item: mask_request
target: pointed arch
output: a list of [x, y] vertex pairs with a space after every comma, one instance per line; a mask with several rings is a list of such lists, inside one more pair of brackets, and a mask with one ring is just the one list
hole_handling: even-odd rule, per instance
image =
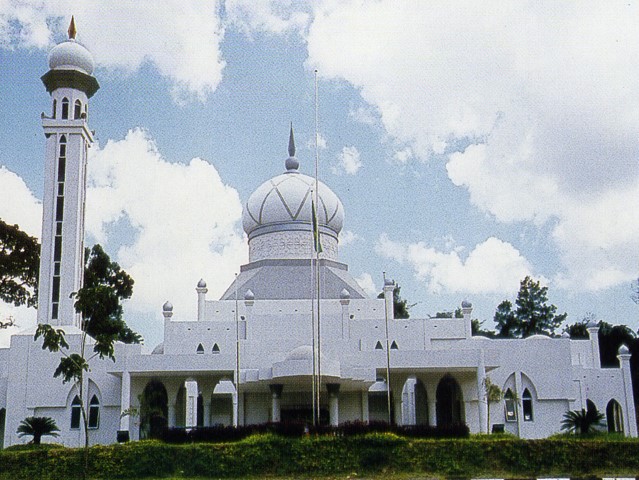
[[391, 344], [390, 349], [393, 350], [398, 350], [398, 344], [394, 340]]
[[61, 118], [64, 119], [68, 119], [69, 115], [69, 102], [68, 98], [64, 97], [62, 100], [61, 105], [62, 109], [61, 114]]
[[383, 350], [383, 347], [380, 341], [377, 341], [376, 345], [375, 346], [375, 350]]
[[78, 99], [77, 99], [74, 104], [74, 119], [76, 119], [76, 120], [81, 118], [82, 108], [82, 104], [80, 100]]
[[611, 399], [608, 403], [606, 409], [606, 416], [608, 431], [610, 433], [623, 433], [624, 429], [623, 414], [621, 406], [615, 399]]
[[217, 343], [214, 343], [213, 347], [212, 348], [212, 353], [214, 354], [218, 354], [220, 353], [220, 349]]
[[95, 429], [99, 428], [100, 414], [100, 401], [95, 393], [91, 398], [89, 403], [88, 422], [88, 428]]
[[505, 414], [505, 418], [506, 422], [517, 422], [517, 413], [515, 396], [510, 388], [507, 388], [504, 394]]
[[523, 421], [534, 421], [533, 408], [533, 399], [530, 390], [527, 388], [525, 388], [522, 394], [522, 405]]
[[71, 410], [70, 429], [80, 429], [81, 411], [82, 405], [79, 396], [75, 395], [71, 403]]
[[436, 394], [436, 410], [437, 426], [451, 425], [464, 423], [463, 398], [461, 387], [455, 378], [451, 374], [446, 374], [440, 381], [437, 387]]
[[204, 348], [202, 344], [200, 343], [197, 348], [196, 351], [197, 354], [204, 354]]
[[140, 439], [155, 438], [160, 438], [163, 431], [168, 425], [168, 396], [167, 391], [163, 382], [157, 379], [152, 379], [146, 385], [141, 396], [140, 407]]

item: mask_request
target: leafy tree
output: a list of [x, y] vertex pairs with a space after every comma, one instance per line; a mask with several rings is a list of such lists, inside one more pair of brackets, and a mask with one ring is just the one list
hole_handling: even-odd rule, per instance
[[[401, 287], [396, 284], [393, 293], [394, 318], [399, 319], [408, 319], [410, 315], [408, 310], [415, 305], [408, 305], [407, 300], [402, 298], [400, 294]], [[378, 298], [384, 298], [384, 294], [382, 291], [378, 296]]]
[[583, 409], [579, 410], [569, 411], [564, 414], [564, 417], [561, 423], [561, 429], [573, 433], [581, 435], [586, 435], [593, 432], [596, 428], [605, 426], [605, 416], [595, 408]]
[[485, 321], [481, 321], [475, 318], [471, 320], [471, 331], [473, 336], [484, 336], [490, 338], [495, 338], [497, 332], [490, 330], [484, 329], [482, 328]]
[[488, 376], [484, 378], [483, 384], [485, 392], [486, 397], [487, 409], [487, 431], [490, 432], [490, 407], [491, 403], [495, 403], [500, 402], [503, 397], [503, 393], [499, 386], [491, 382], [491, 380]]
[[454, 312], [450, 311], [438, 312], [435, 314], [434, 318], [463, 318], [463, 313], [461, 308], [457, 308]]
[[[114, 343], [118, 341], [129, 344], [141, 342], [141, 337], [127, 326], [122, 317], [121, 301], [131, 297], [134, 281], [117, 263], [112, 262], [101, 246], [95, 245], [92, 250], [85, 249], [85, 263], [84, 286], [75, 294], [75, 310], [81, 314], [81, 335], [79, 351], [69, 353], [69, 347], [62, 329], [57, 329], [47, 324], [39, 324], [34, 339], [43, 338], [42, 348], [63, 355], [54, 373], [54, 377], [61, 377], [63, 382], [74, 382], [81, 405], [81, 417], [83, 422], [85, 442], [85, 476], [88, 465], [88, 420], [83, 389], [83, 377], [89, 370], [89, 363], [94, 357], [114, 359]], [[87, 346], [92, 346], [93, 354], [87, 356]]]
[[41, 438], [44, 436], [49, 436], [58, 437], [58, 432], [60, 431], [53, 419], [49, 417], [35, 417], [28, 417], [21, 421], [17, 430], [18, 437], [29, 436], [33, 436], [32, 443], [36, 445], [41, 445]]
[[510, 338], [514, 337], [517, 323], [517, 320], [513, 311], [512, 310], [512, 303], [508, 299], [499, 304], [495, 313], [494, 319], [497, 329], [497, 336], [506, 338]]
[[20, 230], [17, 225], [9, 225], [0, 218], [0, 300], [17, 306], [26, 305], [30, 307], [37, 307], [37, 288], [39, 269], [39, 262], [40, 246], [36, 238], [32, 237]]
[[495, 320], [500, 337], [526, 337], [537, 334], [544, 334], [553, 335], [555, 331], [567, 317], [566, 313], [556, 315], [557, 307], [548, 303], [547, 292], [548, 288], [542, 285], [527, 275], [520, 283], [520, 287], [516, 301], [514, 311], [512, 304], [506, 300], [499, 305], [495, 314]]

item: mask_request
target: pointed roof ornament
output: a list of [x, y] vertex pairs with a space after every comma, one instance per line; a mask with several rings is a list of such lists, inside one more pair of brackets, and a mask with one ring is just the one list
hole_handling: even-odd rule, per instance
[[71, 39], [75, 40], [77, 32], [76, 25], [75, 26], [74, 16], [72, 16], [68, 30], [68, 35], [69, 39]]
[[291, 123], [288, 148], [289, 158], [286, 159], [285, 166], [288, 172], [292, 172], [294, 173], [298, 171], [299, 167], [299, 162], [295, 156], [296, 150], [292, 122]]
[[290, 128], [288, 151], [290, 157], [295, 157], [296, 150], [295, 143], [293, 128], [292, 126], [292, 122], [291, 121]]

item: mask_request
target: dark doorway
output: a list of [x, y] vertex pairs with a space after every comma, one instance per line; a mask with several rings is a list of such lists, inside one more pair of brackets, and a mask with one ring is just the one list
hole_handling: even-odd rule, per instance
[[[313, 422], [313, 411], [312, 407], [306, 406], [286, 406], [281, 409], [281, 423], [302, 423], [311, 425]], [[329, 412], [327, 408], [320, 408], [320, 419], [319, 423], [322, 425], [328, 425], [330, 421], [329, 418]]]
[[6, 411], [3, 407], [1, 410], [0, 408], [0, 448], [1, 450], [4, 446], [4, 434], [6, 418]]
[[155, 438], [160, 438], [163, 431], [168, 425], [168, 397], [166, 389], [163, 383], [158, 380], [150, 380], [147, 384], [143, 392], [140, 405], [140, 439]]
[[451, 375], [447, 375], [439, 382], [436, 393], [436, 417], [438, 426], [445, 426], [464, 423], [463, 414], [463, 401], [461, 389], [456, 380]]
[[620, 404], [616, 400], [612, 399], [608, 404], [606, 408], [606, 418], [607, 422], [608, 432], [613, 433], [623, 433], [623, 416]]
[[416, 424], [419, 425], [429, 425], [428, 412], [428, 406], [427, 395], [426, 390], [421, 380], [417, 380], [415, 387], [415, 402]]

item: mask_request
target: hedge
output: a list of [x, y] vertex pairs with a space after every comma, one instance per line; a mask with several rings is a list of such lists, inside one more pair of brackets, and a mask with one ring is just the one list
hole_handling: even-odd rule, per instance
[[[511, 438], [417, 439], [403, 437], [390, 433], [374, 433], [361, 436], [311, 436], [300, 438], [283, 437], [269, 433], [252, 436], [238, 442], [210, 444], [169, 444], [153, 440], [90, 448], [90, 479], [125, 479], [173, 476], [178, 477], [211, 477], [218, 478], [313, 475], [332, 475], [356, 473], [402, 472], [444, 477], [498, 476], [502, 477], [577, 476], [634, 474], [639, 471], [639, 441], [614, 439], [609, 441], [570, 439], [523, 440]], [[9, 449], [0, 452], [0, 479], [73, 479], [80, 478], [83, 449], [59, 448]]]

